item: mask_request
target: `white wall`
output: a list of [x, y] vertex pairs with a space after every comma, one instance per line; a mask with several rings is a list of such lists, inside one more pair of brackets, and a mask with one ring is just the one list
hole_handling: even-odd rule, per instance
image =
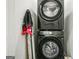
[[[72, 14], [73, 10], [73, 1], [71, 0], [64, 0], [64, 8], [65, 6], [64, 11], [64, 16], [65, 20], [64, 18], [65, 22], [64, 20], [65, 30], [65, 49], [67, 53], [68, 54], [66, 55], [73, 56], [73, 12]], [[67, 48], [67, 49], [66, 50], [66, 48]]]
[[7, 31], [6, 29], [7, 35], [7, 41], [6, 39], [7, 43], [7, 55], [12, 56], [16, 55], [15, 54], [16, 43], [17, 39], [16, 34], [17, 36], [16, 31], [16, 21], [14, 16], [15, 12], [15, 1], [13, 0], [7, 0], [7, 9], [6, 7], [7, 11]]
[[[21, 29], [23, 18], [27, 8], [30, 8], [30, 10], [34, 11], [35, 15], [37, 11], [36, 12], [37, 8], [37, 0], [7, 0], [7, 56], [16, 56], [16, 59], [24, 59], [25, 57], [25, 40], [23, 36], [21, 34]], [[71, 55], [72, 53], [72, 13], [71, 15], [72, 11], [71, 13], [72, 9], [71, 1], [73, 0], [65, 0], [65, 25], [66, 23], [65, 28], [65, 40], [67, 45], [65, 45], [67, 48], [68, 55]]]
[[35, 15], [37, 11], [36, 12], [37, 8], [37, 2], [36, 4], [37, 0], [7, 0], [7, 54], [5, 55], [10, 56], [16, 56], [16, 59], [24, 59], [25, 57], [25, 40], [23, 36], [21, 34], [21, 29], [23, 18], [25, 13], [28, 8], [33, 11], [34, 11]]

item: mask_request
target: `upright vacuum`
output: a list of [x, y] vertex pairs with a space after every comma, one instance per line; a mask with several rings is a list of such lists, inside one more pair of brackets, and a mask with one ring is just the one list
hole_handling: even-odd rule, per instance
[[25, 35], [26, 43], [26, 56], [27, 58], [25, 59], [33, 59], [33, 53], [32, 40], [32, 28], [33, 24], [32, 21], [31, 14], [29, 9], [27, 9], [27, 10], [24, 17], [23, 22], [22, 30], [22, 34]]

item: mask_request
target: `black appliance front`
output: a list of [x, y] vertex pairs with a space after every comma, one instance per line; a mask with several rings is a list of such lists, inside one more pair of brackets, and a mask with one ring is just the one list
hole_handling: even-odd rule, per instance
[[64, 5], [63, 0], [38, 0], [38, 28], [41, 30], [63, 30], [64, 26], [63, 27], [64, 23], [64, 19], [63, 21], [64, 17], [64, 15], [63, 11], [64, 13], [63, 8]]
[[63, 32], [61, 31], [62, 32], [58, 31], [53, 31], [55, 32], [51, 31], [39, 31], [38, 34], [37, 38], [37, 42], [36, 46], [37, 44], [36, 49], [36, 56], [37, 58], [35, 59], [64, 59], [64, 50], [63, 45], [64, 47], [63, 43], [64, 35], [63, 37]]
[[37, 13], [38, 17], [37, 16], [38, 28], [36, 33], [38, 34], [34, 37], [36, 37], [36, 44], [35, 42], [36, 48], [36, 59], [64, 59], [64, 11], [63, 7], [64, 5], [64, 1], [62, 0], [38, 0], [38, 9]]

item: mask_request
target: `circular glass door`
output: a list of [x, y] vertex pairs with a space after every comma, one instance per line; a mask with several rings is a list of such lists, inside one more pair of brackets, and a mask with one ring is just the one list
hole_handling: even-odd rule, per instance
[[45, 0], [43, 1], [42, 1], [39, 8], [41, 9], [39, 9], [40, 13], [40, 16], [46, 20], [50, 21], [51, 19], [52, 21], [57, 19], [62, 13], [62, 6], [60, 2], [56, 0], [51, 1], [53, 0]]
[[53, 58], [58, 55], [59, 51], [59, 48], [57, 44], [51, 41], [49, 41], [45, 43], [42, 47], [42, 51], [44, 56], [48, 58]]
[[46, 15], [48, 17], [53, 17], [57, 15], [60, 9], [60, 8], [57, 3], [58, 2], [53, 1], [55, 2], [49, 2], [45, 3], [43, 7], [43, 11], [44, 15]]

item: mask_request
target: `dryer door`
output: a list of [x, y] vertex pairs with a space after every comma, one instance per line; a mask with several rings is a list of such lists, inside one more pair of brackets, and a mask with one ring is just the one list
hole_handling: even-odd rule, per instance
[[44, 39], [40, 41], [39, 46], [38, 50], [39, 48], [39, 54], [41, 58], [47, 59], [58, 58], [62, 55], [63, 55], [63, 48], [62, 44], [60, 40], [54, 37], [45, 37]]

